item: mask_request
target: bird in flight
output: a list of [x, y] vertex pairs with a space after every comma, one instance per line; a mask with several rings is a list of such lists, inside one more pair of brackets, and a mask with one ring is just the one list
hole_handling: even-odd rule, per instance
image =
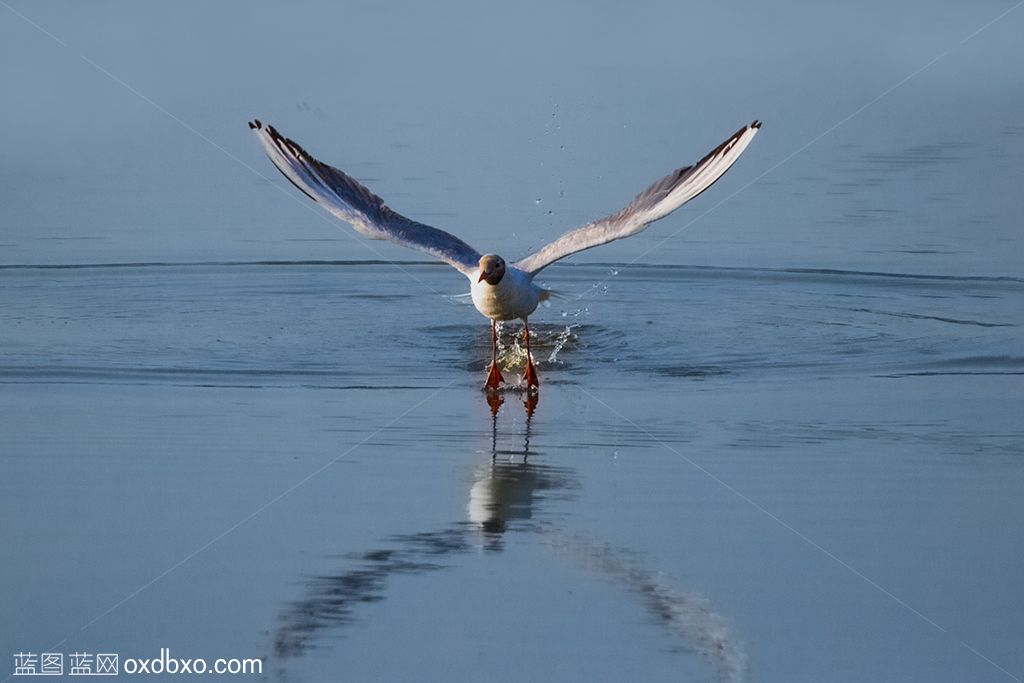
[[473, 303], [477, 310], [492, 321], [492, 359], [485, 387], [488, 391], [497, 391], [504, 380], [497, 364], [497, 321], [523, 320], [527, 362], [524, 379], [530, 392], [540, 385], [529, 351], [528, 317], [550, 293], [534, 283], [535, 276], [547, 266], [572, 254], [636, 234], [653, 222], [663, 218], [707, 189], [729, 169], [747, 147], [761, 126], [759, 120], [743, 127], [696, 163], [676, 170], [648, 187], [619, 212], [570, 231], [532, 254], [511, 264], [497, 254], [482, 254], [450, 233], [412, 220], [395, 212], [380, 198], [347, 174], [317, 160], [291, 139], [285, 137], [273, 127], [254, 120], [248, 125], [257, 135], [270, 159], [281, 173], [302, 192], [335, 216], [351, 224], [359, 232], [372, 239], [385, 239], [426, 253], [451, 265], [469, 278]]

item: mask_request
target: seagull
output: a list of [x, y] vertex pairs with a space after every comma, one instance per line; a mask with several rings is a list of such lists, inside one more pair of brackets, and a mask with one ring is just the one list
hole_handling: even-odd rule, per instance
[[498, 391], [504, 379], [497, 365], [497, 322], [521, 319], [524, 324], [524, 338], [527, 354], [527, 365], [524, 377], [528, 391], [535, 391], [540, 385], [529, 351], [528, 317], [551, 293], [533, 282], [538, 273], [549, 265], [572, 254], [639, 233], [651, 223], [665, 217], [709, 188], [732, 166], [749, 144], [762, 124], [757, 120], [743, 127], [696, 163], [675, 170], [643, 191], [619, 212], [570, 231], [537, 251], [513, 263], [496, 254], [483, 254], [448, 232], [414, 221], [394, 211], [380, 198], [347, 174], [314, 158], [297, 143], [283, 135], [272, 126], [253, 119], [248, 125], [258, 137], [273, 164], [298, 189], [335, 216], [349, 223], [360, 233], [372, 239], [385, 239], [426, 253], [451, 265], [470, 279], [472, 301], [479, 312], [492, 321], [492, 358], [485, 387], [489, 391]]

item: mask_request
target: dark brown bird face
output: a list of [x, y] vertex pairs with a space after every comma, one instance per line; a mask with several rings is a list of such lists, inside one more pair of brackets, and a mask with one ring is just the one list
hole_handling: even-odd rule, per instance
[[485, 255], [479, 260], [480, 274], [477, 282], [485, 281], [491, 285], [497, 285], [503, 277], [506, 271], [506, 266], [504, 261], [500, 256], [494, 255]]

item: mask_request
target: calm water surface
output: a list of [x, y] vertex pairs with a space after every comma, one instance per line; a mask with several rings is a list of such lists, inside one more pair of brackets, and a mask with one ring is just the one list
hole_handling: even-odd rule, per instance
[[[825, 6], [795, 2], [708, 8], [596, 4], [481, 9], [469, 4], [338, 7], [330, 3], [151, 7], [13, 3], [0, 9], [0, 82], [11, 93], [0, 122], [10, 133], [0, 167], [0, 598], [0, 657], [29, 652], [119, 652], [122, 657], [263, 657], [265, 680], [1007, 681], [1024, 678], [1024, 428], [1020, 409], [1024, 355], [1022, 52], [1017, 45], [1024, 17], [1004, 2]], [[350, 170], [409, 216], [455, 231], [479, 249], [516, 257], [568, 228], [612, 211], [670, 168], [691, 161], [755, 116], [767, 124], [733, 171], [694, 204], [639, 236], [547, 270], [541, 279], [559, 295], [531, 319], [542, 389], [536, 401], [514, 389], [489, 402], [481, 390], [491, 341], [458, 273], [325, 221], [273, 173], [243, 124], [253, 114], [272, 121], [328, 161]], [[517, 324], [501, 335], [508, 378], [522, 371]]]

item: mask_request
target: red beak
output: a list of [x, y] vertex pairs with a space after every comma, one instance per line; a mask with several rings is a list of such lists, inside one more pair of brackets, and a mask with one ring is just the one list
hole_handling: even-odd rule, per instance
[[481, 282], [485, 280], [487, 276], [486, 272], [481, 271], [480, 275], [477, 282]]

